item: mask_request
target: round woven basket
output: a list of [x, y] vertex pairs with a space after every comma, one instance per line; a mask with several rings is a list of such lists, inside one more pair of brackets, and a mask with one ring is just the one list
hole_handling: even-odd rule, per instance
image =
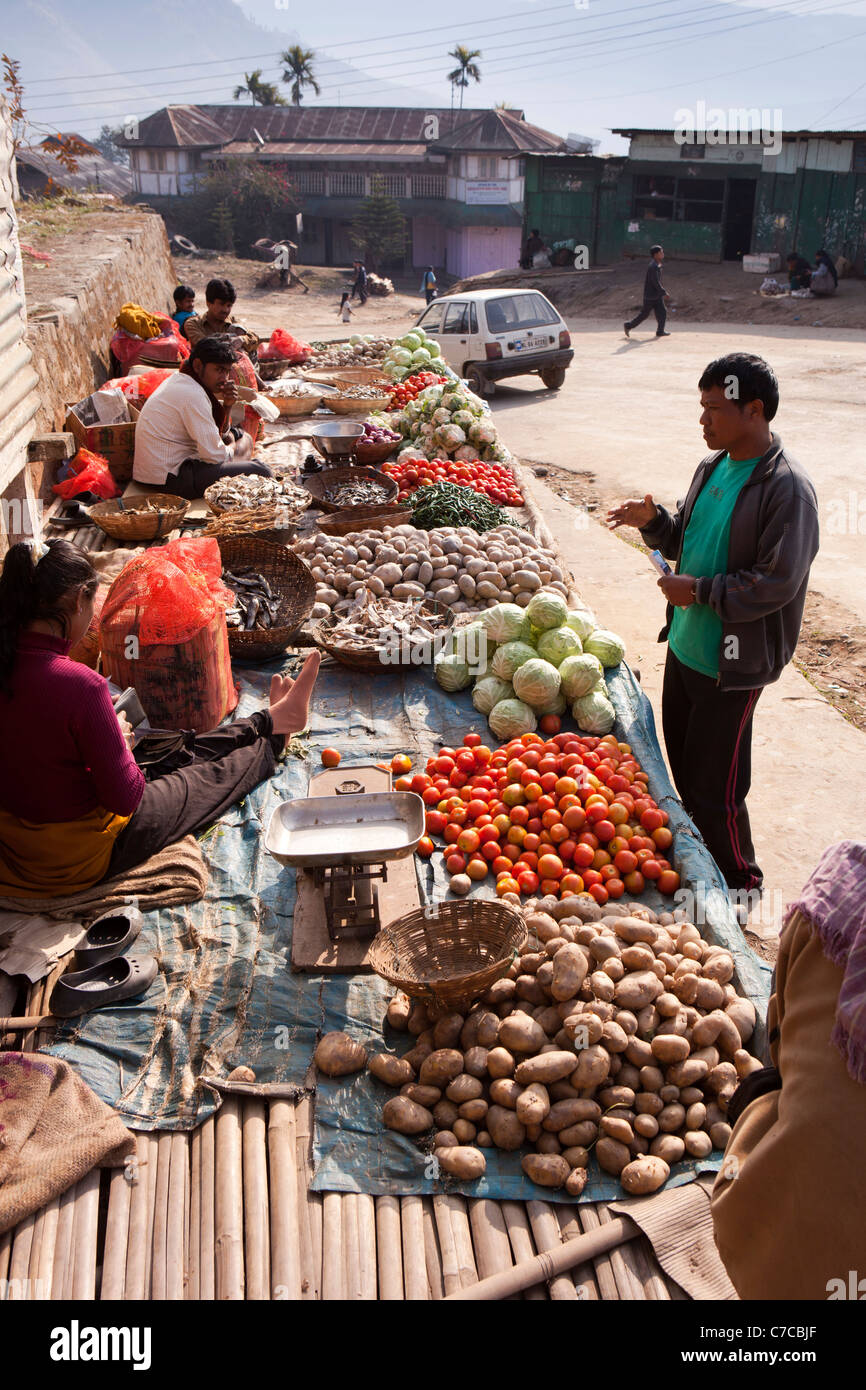
[[326, 472], [304, 475], [302, 485], [308, 489], [316, 505], [323, 511], [334, 514], [345, 509], [327, 500], [324, 494], [340, 484], [362, 481], [372, 481], [386, 489], [386, 503], [393, 501], [398, 496], [398, 483], [386, 474], [369, 467], [357, 467], [347, 466], [330, 468]]
[[354, 456], [359, 464], [375, 465], [384, 461], [400, 447], [402, 440], [378, 442], [374, 440], [368, 442], [363, 436], [356, 444], [354, 450]]
[[315, 368], [302, 371], [301, 375], [308, 380], [316, 382], [327, 382], [335, 384], [346, 382], [351, 385], [364, 384], [386, 385], [390, 388], [392, 384], [380, 369], [375, 367], [347, 367]]
[[[316, 644], [342, 664], [355, 669], [380, 674], [402, 669], [403, 665], [409, 663], [381, 661], [381, 649], [373, 646], [367, 648], [346, 647], [330, 639], [329, 634], [338, 621], [337, 615], [332, 614], [316, 622], [312, 632]], [[428, 599], [420, 603], [418, 611], [423, 614], [440, 616], [442, 631], [453, 626], [455, 619], [453, 610], [436, 600]]]
[[387, 408], [390, 397], [381, 395], [371, 395], [370, 397], [360, 398], [342, 398], [338, 396], [329, 396], [323, 401], [327, 409], [337, 414], [346, 415], [362, 413], [369, 413]]
[[311, 394], [291, 397], [264, 393], [267, 400], [279, 409], [281, 417], [298, 417], [312, 414], [321, 404], [323, 397]]
[[396, 526], [411, 523], [412, 508], [386, 504], [382, 505], [357, 506], [342, 508], [317, 520], [318, 529], [326, 534], [336, 536], [349, 535], [352, 531], [381, 530], [386, 526]]
[[240, 660], [261, 661], [270, 660], [287, 646], [293, 634], [309, 615], [315, 602], [316, 585], [310, 570], [293, 551], [254, 536], [241, 536], [218, 541], [223, 568], [237, 573], [249, 569], [261, 574], [268, 582], [279, 604], [278, 624], [269, 629], [255, 629], [251, 631], [228, 627], [229, 655]]
[[273, 358], [258, 361], [258, 374], [264, 381], [277, 379], [299, 364], [288, 359], [280, 359]]
[[502, 903], [478, 899], [427, 905], [402, 916], [381, 931], [370, 945], [369, 960], [374, 971], [405, 993], [424, 1002], [436, 1017], [449, 1012], [463, 1012], [497, 980], [506, 974], [526, 935], [522, 915]]
[[172, 494], [162, 493], [152, 493], [146, 496], [139, 497], [124, 505], [122, 511], [119, 499], [112, 499], [94, 505], [90, 510], [90, 519], [107, 535], [116, 540], [153, 540], [164, 536], [181, 524], [190, 505], [189, 501]]

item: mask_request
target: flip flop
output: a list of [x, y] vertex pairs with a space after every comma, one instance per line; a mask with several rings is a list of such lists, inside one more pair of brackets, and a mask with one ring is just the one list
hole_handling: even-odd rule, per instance
[[99, 965], [124, 953], [139, 935], [143, 924], [142, 915], [133, 901], [127, 909], [105, 913], [92, 922], [83, 941], [76, 949], [76, 965], [82, 970]]
[[85, 1013], [144, 993], [156, 977], [158, 969], [156, 958], [152, 956], [132, 957], [122, 956], [85, 970], [66, 974], [54, 986], [49, 1003], [50, 1012], [58, 1018], [66, 1018]]

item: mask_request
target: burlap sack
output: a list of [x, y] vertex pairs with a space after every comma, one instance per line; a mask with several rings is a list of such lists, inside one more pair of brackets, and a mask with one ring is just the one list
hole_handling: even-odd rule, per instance
[[40, 1053], [0, 1052], [0, 1233], [10, 1229], [69, 1189], [95, 1167], [119, 1167], [135, 1150], [135, 1140], [118, 1115], [86, 1086], [66, 1062]]
[[783, 932], [768, 1020], [772, 1061], [783, 1077], [782, 1089], [760, 1097], [746, 1107], [734, 1128], [711, 1198], [716, 1242], [724, 1263], [741, 1299], [826, 1300], [836, 1280], [847, 1281], [851, 1270], [866, 1274], [863, 1212], [866, 1208], [866, 1089], [850, 1076], [839, 1048], [831, 1041], [844, 971], [828, 959], [808, 920], [796, 913]]

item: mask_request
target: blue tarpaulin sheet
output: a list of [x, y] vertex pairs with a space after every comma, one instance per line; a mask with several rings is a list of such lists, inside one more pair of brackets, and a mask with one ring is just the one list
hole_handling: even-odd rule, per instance
[[[157, 954], [161, 974], [144, 999], [102, 1010], [65, 1025], [51, 1051], [71, 1062], [94, 1091], [116, 1108], [132, 1128], [192, 1129], [217, 1107], [213, 1093], [195, 1086], [200, 1072], [222, 1075], [241, 1062], [253, 1067], [259, 1081], [303, 1085], [318, 1035], [344, 1028], [373, 1050], [383, 1047], [382, 1018], [392, 989], [377, 977], [293, 974], [289, 966], [295, 890], [294, 870], [279, 866], [263, 849], [263, 828], [278, 801], [306, 795], [310, 773], [318, 770], [320, 749], [333, 744], [344, 753], [343, 767], [389, 759], [393, 753], [408, 752], [417, 766], [440, 745], [459, 743], [470, 730], [489, 738], [486, 720], [473, 709], [469, 693], [446, 694], [431, 680], [429, 669], [386, 672], [369, 678], [333, 665], [322, 669], [314, 703], [308, 760], [292, 759], [205, 835], [202, 845], [212, 876], [203, 902], [149, 913], [136, 950]], [[412, 1142], [381, 1127], [381, 1107], [390, 1092], [365, 1073], [336, 1080], [318, 1079], [314, 1145], [315, 1189], [378, 1193], [442, 1191], [427, 1156]], [[719, 872], [671, 788], [656, 737], [651, 708], [626, 665], [607, 677], [620, 737], [629, 742], [649, 775], [651, 791], [670, 814], [677, 860], [685, 886], [702, 885], [706, 909], [705, 935], [733, 951], [737, 986], [765, 1013], [770, 971], [749, 952], [728, 908]], [[477, 1184], [448, 1184], [473, 1196], [525, 1199], [543, 1194], [522, 1175], [518, 1155], [488, 1151], [488, 1172]], [[262, 705], [274, 666], [242, 671], [241, 716]], [[444, 899], [448, 883], [441, 856], [418, 864], [422, 900]], [[593, 1167], [584, 1201], [621, 1195], [618, 1183]], [[674, 1183], [716, 1164], [680, 1165]], [[392, 1035], [383, 1044], [400, 1052], [409, 1046], [406, 1036]], [[492, 880], [473, 886], [473, 895], [492, 895]], [[663, 900], [647, 895], [642, 900], [660, 909]]]

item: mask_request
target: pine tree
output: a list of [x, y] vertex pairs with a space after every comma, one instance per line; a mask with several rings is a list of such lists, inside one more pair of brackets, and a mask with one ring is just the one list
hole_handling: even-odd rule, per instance
[[384, 264], [400, 259], [404, 254], [407, 236], [406, 219], [397, 200], [385, 194], [382, 178], [375, 175], [371, 181], [371, 193], [361, 204], [357, 215], [351, 224], [350, 238], [368, 264], [369, 269], [379, 270]]

